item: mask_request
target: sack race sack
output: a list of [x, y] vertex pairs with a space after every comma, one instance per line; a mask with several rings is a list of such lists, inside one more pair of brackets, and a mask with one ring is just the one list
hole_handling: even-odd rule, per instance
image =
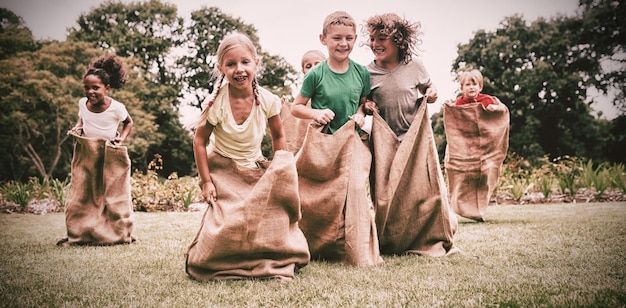
[[65, 207], [67, 237], [60, 240], [56, 245], [106, 245], [130, 243], [136, 240], [132, 234], [134, 222], [130, 180], [130, 160], [125, 146], [117, 146], [104, 139], [84, 138], [72, 130], [69, 134], [75, 139], [75, 143], [71, 168], [71, 176], [69, 192]]
[[401, 142], [384, 119], [377, 112], [373, 114], [371, 143], [374, 160], [371, 181], [371, 193], [376, 213], [376, 223], [381, 253], [391, 255], [409, 253], [435, 257], [448, 255], [460, 251], [454, 245], [453, 238], [458, 226], [458, 220], [449, 203], [445, 184], [427, 111], [426, 103], [422, 102], [408, 131]]
[[291, 108], [293, 107], [293, 103], [289, 103], [283, 101], [280, 114], [281, 118], [287, 146], [287, 150], [295, 154], [299, 151], [301, 147], [307, 131], [308, 126], [311, 120], [301, 119], [296, 117], [291, 114]]
[[302, 207], [302, 220], [300, 224], [308, 243], [312, 258], [339, 262], [355, 266], [365, 266], [377, 264], [383, 261], [380, 256], [373, 214], [369, 206], [366, 187], [371, 161], [371, 154], [368, 147], [356, 132], [355, 121], [351, 120], [331, 135], [323, 132], [324, 127], [313, 122], [309, 125], [302, 147], [296, 156], [296, 166], [298, 173], [299, 189]]
[[306, 240], [298, 225], [301, 215], [296, 172], [293, 154], [287, 151], [276, 151], [268, 169], [240, 170], [234, 161], [213, 152], [209, 152], [208, 159], [211, 178], [217, 190], [217, 200], [208, 206], [203, 216], [200, 228], [187, 250], [185, 269], [189, 276], [199, 281], [241, 279], [252, 278], [289, 280], [295, 276], [295, 272], [309, 263], [310, 257]]
[[503, 104], [503, 111], [488, 111], [479, 103], [456, 106], [453, 101], [447, 101], [443, 106], [443, 117], [447, 143], [444, 163], [449, 183], [450, 197], [450, 202], [455, 212], [461, 216], [478, 221], [482, 221], [496, 186], [502, 164], [507, 154], [508, 149], [510, 116], [508, 108]]

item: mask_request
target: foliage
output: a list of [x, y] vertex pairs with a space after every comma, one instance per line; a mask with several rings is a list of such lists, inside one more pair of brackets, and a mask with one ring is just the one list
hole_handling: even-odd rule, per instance
[[6, 151], [2, 151], [2, 167], [0, 173], [0, 179], [10, 179], [23, 180], [33, 175], [45, 179], [52, 177], [65, 178], [69, 172], [69, 163], [72, 147], [66, 133], [76, 122], [77, 107], [76, 103], [82, 92], [81, 75], [85, 70], [86, 64], [101, 53], [86, 43], [48, 43], [36, 52], [24, 52], [17, 56], [0, 61], [0, 70], [6, 73], [0, 75], [0, 92], [6, 93], [0, 97], [0, 122], [3, 128], [0, 134], [0, 146]]
[[622, 17], [626, 15], [626, 5], [625, 1], [603, 0], [579, 0], [580, 6], [580, 18], [570, 19], [571, 24], [566, 26], [570, 31], [574, 31], [579, 38], [581, 46], [590, 51], [589, 56], [595, 61], [601, 63], [601, 68], [589, 73], [589, 83], [606, 95], [611, 90], [615, 96], [613, 103], [621, 112], [626, 112], [626, 99], [624, 90], [626, 86], [625, 72], [626, 68], [626, 31]]
[[10, 181], [2, 186], [2, 194], [5, 196], [6, 200], [15, 203], [19, 205], [23, 208], [27, 206], [32, 199], [32, 189], [31, 182], [23, 183], [16, 181]]
[[290, 86], [296, 81], [296, 70], [280, 56], [270, 54], [262, 50], [260, 46], [256, 28], [252, 24], [247, 24], [239, 18], [234, 17], [224, 13], [217, 7], [204, 7], [192, 12], [190, 18], [191, 22], [186, 31], [186, 38], [184, 47], [188, 52], [176, 62], [181, 69], [181, 75], [185, 87], [184, 92], [191, 96], [189, 104], [201, 109], [201, 105], [212, 91], [217, 76], [213, 75], [216, 69], [216, 54], [219, 44], [225, 36], [233, 32], [240, 32], [248, 35], [257, 48], [261, 60], [258, 75], [260, 85], [280, 96], [290, 94], [291, 90]]
[[[583, 1], [579, 15], [572, 17], [556, 17], [550, 20], [540, 18], [529, 25], [518, 15], [505, 18], [496, 32], [476, 31], [470, 42], [458, 45], [458, 55], [453, 64], [453, 72], [458, 72], [472, 68], [480, 69], [485, 77], [483, 93], [498, 96], [511, 112], [510, 150], [531, 160], [547, 155], [552, 158], [567, 155], [590, 158], [605, 162], [610, 155], [603, 145], [619, 142], [610, 132], [606, 121], [595, 119], [590, 112], [597, 99], [588, 94], [589, 90], [624, 89], [623, 30], [615, 21], [626, 5], [615, 1], [599, 0], [595, 1]], [[623, 99], [617, 94], [615, 105], [623, 104]]]
[[165, 181], [158, 176], [157, 171], [163, 169], [163, 160], [160, 155], [156, 155], [149, 164], [147, 173], [136, 172], [132, 175], [131, 182], [131, 196], [135, 209], [139, 211], [160, 211], [169, 210], [188, 209], [191, 203], [195, 202], [200, 196], [196, 188], [197, 182], [190, 177], [179, 178], [177, 174], [173, 172]]
[[13, 12], [5, 8], [0, 7], [0, 20], [2, 21], [0, 24], [0, 60], [8, 58], [15, 55], [20, 52], [27, 51], [32, 51], [36, 49], [37, 45], [33, 39], [32, 31], [26, 27], [22, 18], [18, 16]]
[[553, 50], [571, 50], [573, 43], [568, 40], [568, 36], [561, 33], [558, 22], [550, 22], [540, 19], [527, 26], [520, 17], [514, 16], [505, 19], [497, 31], [491, 34], [480, 30], [469, 43], [459, 46], [459, 54], [454, 64], [454, 70], [461, 71], [470, 68], [479, 68], [485, 77], [483, 92], [496, 96], [509, 107], [511, 114], [510, 149], [524, 157], [540, 157], [547, 154], [553, 157], [565, 154], [590, 155], [597, 143], [589, 142], [599, 136], [594, 121], [585, 102], [586, 91], [578, 86], [583, 84], [582, 69], [577, 65], [571, 65], [579, 54], [554, 53]]
[[62, 181], [58, 179], [53, 179], [49, 181], [49, 190], [53, 199], [56, 201], [59, 207], [64, 207], [67, 198], [67, 194], [69, 189], [69, 178]]
[[157, 0], [151, 0], [146, 2], [135, 2], [127, 4], [120, 2], [105, 2], [88, 13], [80, 16], [77, 21], [79, 27], [70, 29], [68, 40], [75, 41], [93, 42], [99, 48], [105, 50], [114, 49], [118, 55], [125, 57], [132, 57], [140, 60], [142, 64], [139, 68], [142, 72], [154, 72], [150, 80], [159, 84], [176, 84], [176, 80], [168, 68], [167, 56], [173, 46], [179, 46], [183, 29], [183, 19], [177, 16], [177, 9], [175, 5], [164, 3]]
[[608, 168], [608, 176], [610, 180], [611, 185], [616, 188], [620, 189], [622, 192], [626, 192], [626, 173], [625, 169], [624, 164], [620, 163], [615, 165], [611, 168]]

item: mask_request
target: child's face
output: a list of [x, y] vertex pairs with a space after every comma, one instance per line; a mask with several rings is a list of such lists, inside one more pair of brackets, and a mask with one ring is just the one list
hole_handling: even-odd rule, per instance
[[322, 34], [320, 36], [320, 40], [323, 45], [327, 46], [329, 58], [331, 58], [337, 61], [347, 60], [352, 50], [357, 37], [355, 28], [353, 27], [342, 25], [333, 25], [329, 27], [326, 35]]
[[376, 58], [377, 62], [382, 63], [395, 63], [399, 62], [398, 58], [398, 54], [399, 50], [390, 37], [386, 35], [380, 34], [378, 30], [374, 32], [370, 33], [370, 39], [369, 46], [373, 53]]
[[251, 86], [254, 79], [258, 61], [248, 50], [240, 46], [235, 46], [224, 54], [221, 64], [218, 64], [218, 69], [225, 75], [231, 86], [233, 86], [238, 89], [245, 89]]
[[91, 105], [96, 105], [104, 103], [104, 101], [106, 94], [109, 90], [110, 86], [105, 85], [99, 77], [95, 75], [91, 74], [84, 77], [83, 81], [84, 93], [85, 97], [87, 97], [88, 101]]
[[320, 57], [319, 55], [313, 54], [312, 55], [308, 55], [304, 57], [303, 56], [303, 61], [302, 70], [303, 74], [307, 74], [313, 67], [320, 63], [324, 60], [324, 57]]
[[460, 88], [464, 96], [468, 98], [472, 99], [476, 98], [482, 89], [476, 81], [470, 78], [469, 78], [462, 83]]

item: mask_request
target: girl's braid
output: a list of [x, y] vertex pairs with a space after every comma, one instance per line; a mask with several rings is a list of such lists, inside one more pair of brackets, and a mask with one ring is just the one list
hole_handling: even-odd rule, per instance
[[211, 107], [213, 104], [219, 92], [224, 80], [225, 76], [225, 74], [220, 74], [219, 78], [218, 76], [218, 81], [215, 85], [215, 86], [211, 99], [208, 104], [208, 107]]
[[254, 102], [258, 105], [260, 105], [259, 94], [257, 77], [255, 75], [255, 77], [252, 82], [252, 86], [254, 98]]

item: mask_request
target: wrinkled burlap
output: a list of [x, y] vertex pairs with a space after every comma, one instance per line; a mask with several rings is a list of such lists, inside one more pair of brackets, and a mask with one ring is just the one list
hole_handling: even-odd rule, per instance
[[300, 119], [296, 117], [291, 114], [291, 108], [293, 107], [293, 103], [283, 102], [281, 108], [281, 118], [287, 146], [287, 150], [293, 153], [297, 153], [301, 147], [307, 131], [308, 126], [311, 120]]
[[369, 207], [366, 185], [371, 163], [371, 154], [368, 147], [356, 132], [354, 120], [350, 120], [332, 135], [322, 132], [323, 127], [315, 123], [310, 124], [302, 147], [296, 156], [296, 166], [298, 171], [299, 189], [302, 206], [302, 220], [300, 224], [308, 243], [312, 258], [340, 262], [350, 265], [359, 266], [373, 265], [382, 262], [379, 250], [374, 219]]
[[199, 231], [188, 248], [186, 255], [186, 272], [193, 278], [201, 281], [255, 278], [264, 279], [272, 278], [286, 280], [294, 278], [296, 270], [309, 264], [310, 256], [306, 240], [298, 225], [301, 215], [296, 172], [293, 154], [287, 151], [276, 151], [268, 169], [240, 170], [234, 161], [210, 151], [208, 157], [211, 178], [217, 190], [217, 201], [210, 204], [205, 211]]
[[132, 235], [134, 221], [130, 179], [130, 160], [125, 146], [116, 146], [104, 139], [94, 139], [81, 137], [75, 132], [68, 132], [76, 140], [72, 161], [70, 186], [65, 207], [67, 237], [59, 241], [57, 245], [106, 245], [130, 243], [136, 239]]
[[447, 101], [443, 106], [443, 116], [447, 145], [444, 162], [449, 184], [450, 196], [450, 202], [455, 212], [461, 216], [478, 221], [482, 221], [496, 186], [502, 164], [507, 154], [509, 139], [509, 126], [510, 118], [508, 108], [502, 104], [505, 110], [492, 112], [484, 109], [480, 103], [455, 106], [453, 101]]
[[446, 188], [427, 111], [426, 103], [422, 103], [408, 131], [401, 142], [382, 117], [377, 112], [373, 116], [371, 143], [374, 159], [372, 177], [370, 181], [372, 196], [376, 212], [376, 220], [381, 254], [394, 254], [413, 253], [421, 255], [437, 257], [459, 252], [452, 241], [458, 225], [458, 220], [449, 204]]

